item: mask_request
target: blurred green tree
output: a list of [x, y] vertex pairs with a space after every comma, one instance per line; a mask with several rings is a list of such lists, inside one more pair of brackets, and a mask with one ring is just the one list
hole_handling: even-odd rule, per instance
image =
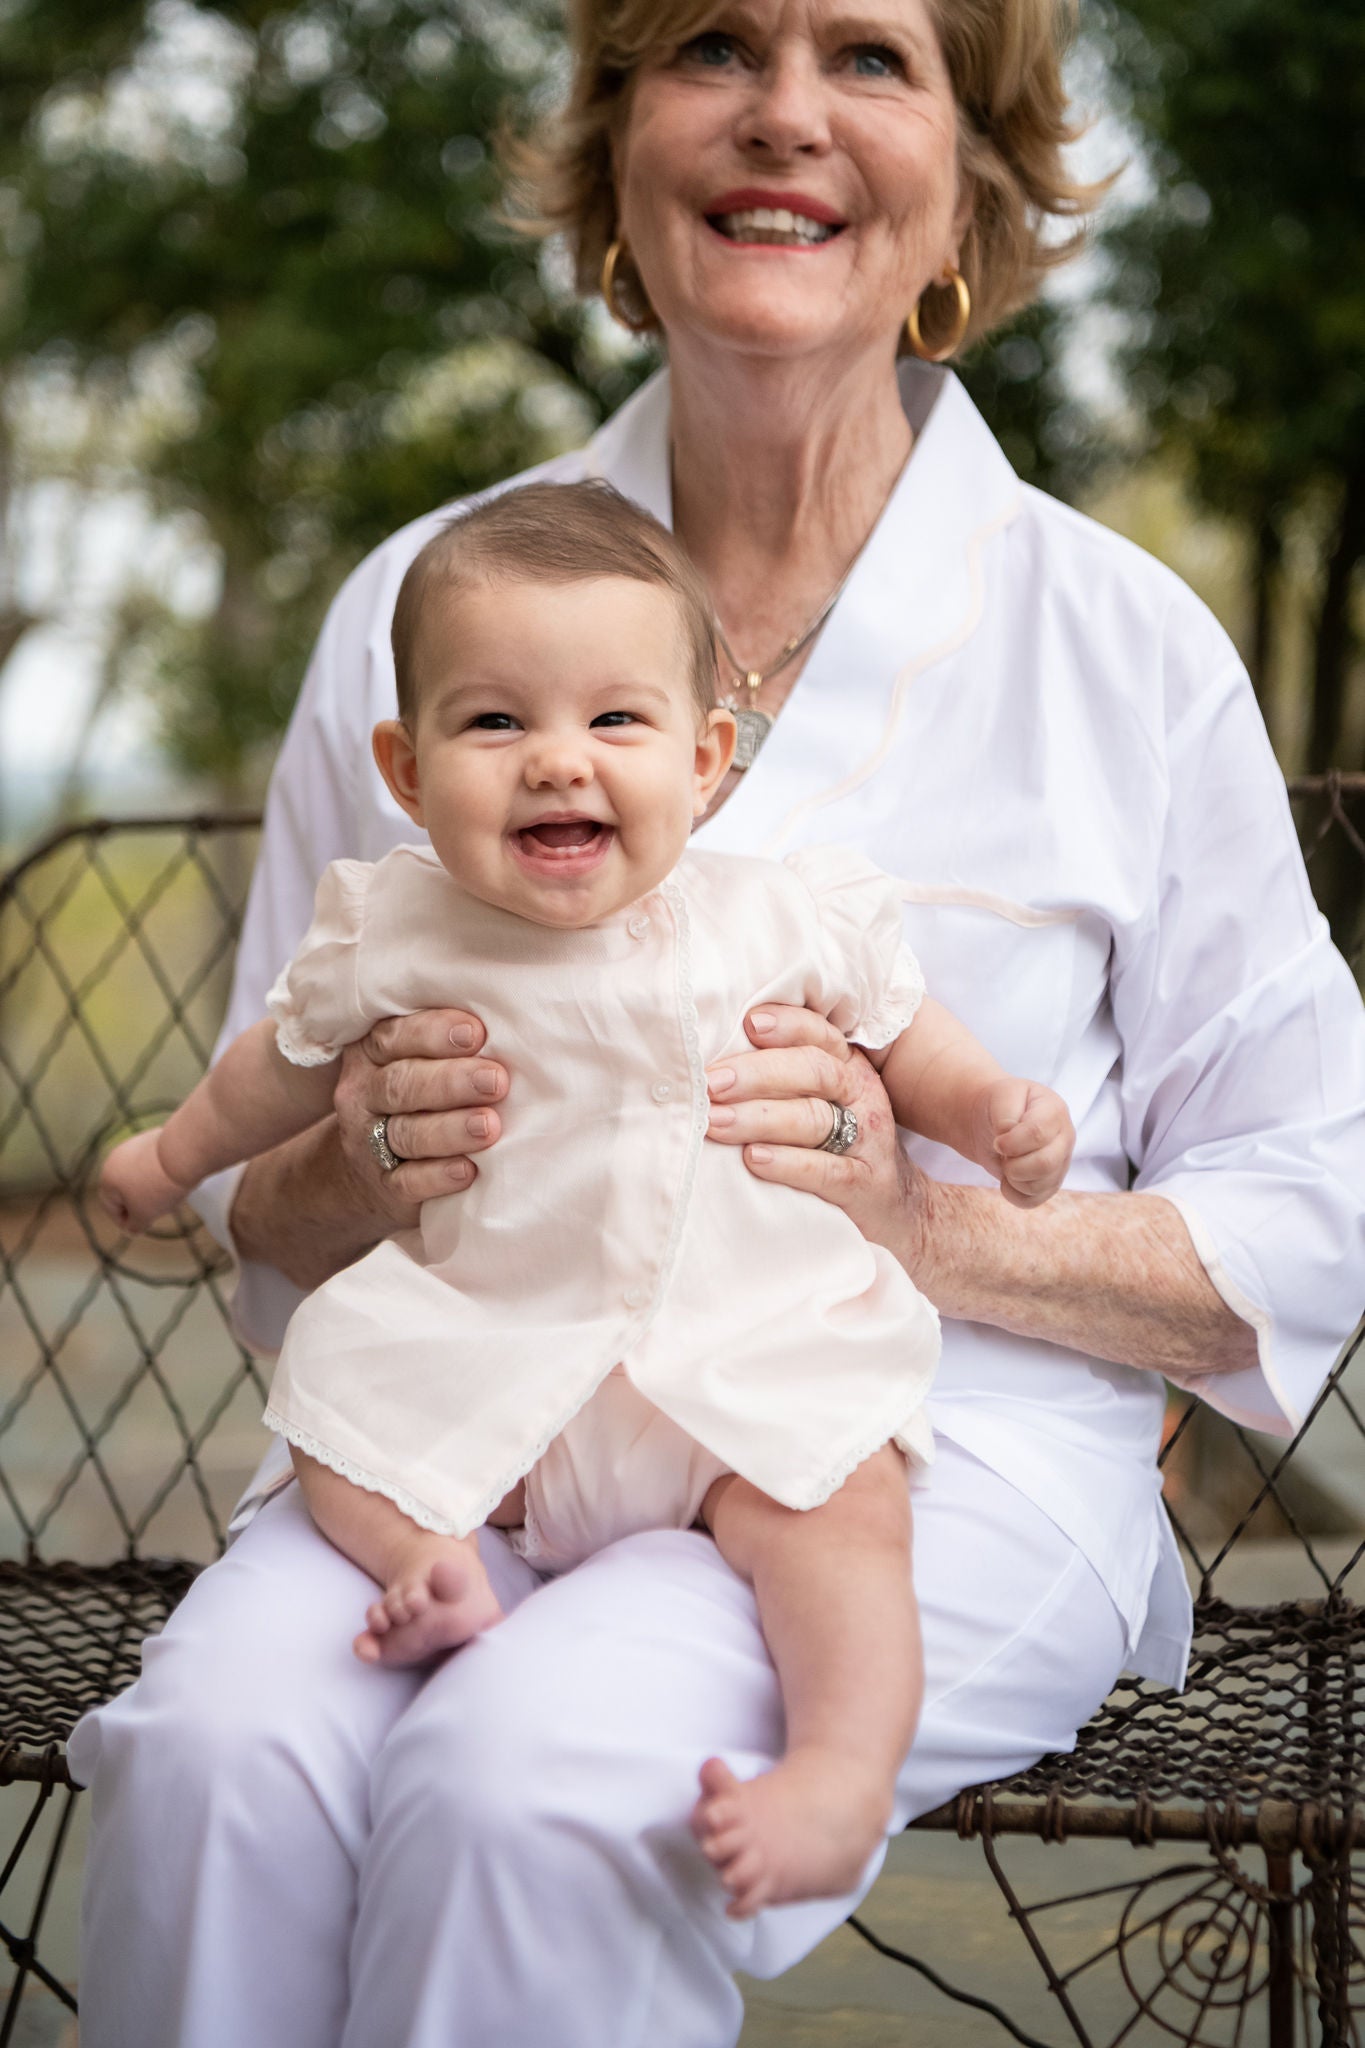
[[1312, 699], [1306, 750], [1309, 770], [1365, 764], [1343, 756], [1350, 733], [1362, 725], [1349, 693], [1360, 686], [1358, 580], [1365, 549], [1365, 11], [1357, 0], [1202, 0], [1106, 0], [1092, 26], [1104, 42], [1115, 93], [1138, 138], [1155, 190], [1108, 231], [1109, 298], [1130, 324], [1120, 366], [1145, 445], [1178, 456], [1197, 500], [1246, 531], [1252, 580], [1250, 665], [1259, 690], [1267, 687], [1279, 566], [1287, 535], [1296, 526], [1315, 532], [1320, 560], [1312, 624]]
[[[498, 180], [489, 139], [502, 120], [543, 96], [560, 48], [553, 0], [310, 0], [289, 10], [261, 0], [0, 0], [0, 379], [27, 381], [29, 422], [34, 378], [84, 426], [39, 451], [39, 468], [89, 480], [117, 440], [124, 456], [115, 482], [136, 478], [162, 514], [190, 515], [220, 568], [211, 616], [186, 618], [149, 586], [130, 589], [109, 638], [95, 711], [131, 679], [155, 688], [175, 755], [240, 796], [287, 713], [323, 606], [352, 562], [397, 525], [586, 435], [651, 365], [649, 353], [602, 344], [603, 325], [554, 282], [540, 251], [497, 221]], [[965, 374], [1023, 475], [1054, 488], [1075, 489], [1079, 440], [1059, 370], [1064, 316], [1048, 304], [973, 355]], [[0, 573], [0, 662], [33, 618]], [[12, 465], [0, 437], [0, 524]]]
[[[587, 310], [549, 284], [541, 250], [499, 222], [490, 135], [542, 90], [558, 47], [544, 0], [318, 0], [287, 10], [254, 0], [0, 0], [0, 375], [55, 378], [69, 396], [111, 409], [158, 392], [140, 463], [159, 509], [193, 514], [221, 566], [219, 594], [207, 620], [190, 620], [136, 590], [114, 639], [122, 672], [156, 680], [172, 746], [182, 761], [236, 795], [287, 714], [321, 610], [343, 574], [368, 547], [405, 521], [582, 437], [642, 375], [641, 359], [603, 346]], [[0, 652], [28, 623], [15, 601], [0, 619]], [[7, 465], [0, 445], [0, 513]]]

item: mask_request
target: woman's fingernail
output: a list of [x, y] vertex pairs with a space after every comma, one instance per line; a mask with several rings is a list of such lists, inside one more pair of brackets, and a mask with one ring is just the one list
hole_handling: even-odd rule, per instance
[[468, 1134], [477, 1138], [485, 1138], [489, 1134], [490, 1126], [490, 1119], [486, 1113], [477, 1112], [468, 1116], [466, 1120], [466, 1129]]
[[770, 1013], [760, 1011], [753, 1013], [750, 1021], [754, 1030], [760, 1033], [766, 1033], [775, 1028], [776, 1021], [775, 1016]]
[[772, 1149], [765, 1145], [754, 1144], [748, 1148], [748, 1155], [751, 1161], [758, 1164], [765, 1164], [770, 1163], [774, 1155]]
[[708, 1086], [712, 1094], [724, 1092], [734, 1085], [736, 1078], [735, 1070], [725, 1068], [714, 1070], [708, 1077]]
[[714, 1105], [710, 1111], [709, 1121], [712, 1128], [722, 1128], [732, 1126], [736, 1120], [736, 1113], [732, 1108], [721, 1105]]
[[491, 1096], [498, 1092], [499, 1084], [499, 1074], [496, 1068], [489, 1067], [477, 1070], [474, 1075], [474, 1084], [478, 1091]]
[[475, 1045], [476, 1035], [474, 1027], [469, 1024], [462, 1024], [451, 1027], [449, 1034], [450, 1041], [456, 1047], [466, 1052]]

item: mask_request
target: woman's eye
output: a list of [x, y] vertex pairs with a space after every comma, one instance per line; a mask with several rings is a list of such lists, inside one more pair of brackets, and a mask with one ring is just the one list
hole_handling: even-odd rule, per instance
[[470, 729], [502, 732], [516, 729], [516, 721], [508, 714], [490, 713], [476, 715], [470, 722]]
[[851, 53], [853, 67], [858, 75], [878, 78], [905, 76], [905, 65], [897, 52], [886, 46], [871, 44], [855, 46]]
[[706, 68], [722, 68], [731, 62], [736, 53], [736, 38], [720, 31], [705, 31], [682, 46], [678, 55]]
[[590, 723], [595, 727], [615, 727], [635, 723], [635, 715], [627, 711], [611, 711], [597, 716]]

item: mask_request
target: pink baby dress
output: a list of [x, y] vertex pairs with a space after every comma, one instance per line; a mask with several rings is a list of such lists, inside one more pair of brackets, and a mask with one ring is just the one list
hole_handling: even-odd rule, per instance
[[794, 1509], [819, 1505], [871, 1452], [892, 1439], [918, 1462], [933, 1456], [924, 1399], [939, 1355], [938, 1317], [888, 1250], [868, 1242], [839, 1207], [750, 1174], [738, 1149], [707, 1142], [707, 1067], [747, 1047], [742, 1020], [763, 1001], [812, 1006], [869, 1049], [888, 1045], [912, 1020], [924, 987], [904, 941], [898, 889], [862, 858], [835, 847], [806, 850], [783, 862], [692, 852], [653, 893], [595, 926], [564, 931], [525, 921], [464, 894], [427, 846], [403, 846], [373, 865], [339, 860], [321, 877], [313, 925], [268, 998], [283, 1053], [303, 1065], [328, 1061], [381, 1017], [458, 1004], [485, 1021], [488, 1053], [510, 1072], [502, 1135], [469, 1191], [426, 1202], [418, 1227], [386, 1241], [312, 1293], [289, 1324], [265, 1419], [292, 1443], [433, 1530], [462, 1535], [479, 1526], [616, 1369], [714, 1461]]

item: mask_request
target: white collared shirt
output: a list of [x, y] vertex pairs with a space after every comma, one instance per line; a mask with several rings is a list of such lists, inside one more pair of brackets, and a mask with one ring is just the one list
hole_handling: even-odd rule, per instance
[[[1206, 609], [1169, 571], [1104, 528], [1020, 483], [955, 377], [908, 363], [901, 374], [916, 447], [755, 767], [696, 839], [704, 847], [781, 856], [812, 842], [849, 844], [903, 884], [906, 932], [931, 988], [1012, 1071], [1048, 1082], [1066, 1097], [1079, 1133], [1070, 1189], [1159, 1192], [1178, 1206], [1213, 1285], [1258, 1334], [1258, 1367], [1208, 1380], [1199, 1391], [1234, 1419], [1283, 1435], [1298, 1425], [1360, 1311], [1365, 1271], [1365, 1039], [1359, 995], [1310, 896], [1279, 771], [1237, 653]], [[1012, 1480], [1081, 1547], [1124, 1616], [1134, 1670], [1178, 1683], [1189, 1640], [1189, 1603], [1153, 1467], [1165, 1401], [1161, 1378], [977, 1324], [946, 1323], [935, 1427]], [[308, 924], [317, 876], [331, 858], [375, 859], [413, 834], [371, 765], [370, 727], [395, 711], [388, 624], [403, 571], [451, 507], [397, 533], [352, 574], [329, 613], [276, 767], [224, 1037], [262, 1016], [266, 991]], [[532, 472], [553, 481], [600, 473], [670, 525], [667, 372], [659, 373], [583, 449]], [[237, 1295], [242, 1330], [274, 1348], [298, 1295], [271, 1269], [246, 1268]], [[982, 1173], [954, 1155], [907, 1138], [911, 1153], [941, 1179], [979, 1183]], [[229, 1177], [203, 1190], [205, 1214], [222, 1235]]]

